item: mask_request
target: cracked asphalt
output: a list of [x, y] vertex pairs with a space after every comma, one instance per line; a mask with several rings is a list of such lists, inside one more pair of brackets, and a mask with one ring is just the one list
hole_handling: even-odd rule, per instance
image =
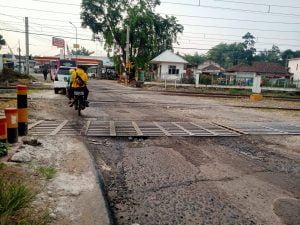
[[[175, 225], [226, 224], [298, 225], [300, 220], [300, 136], [260, 136], [222, 137], [168, 137], [139, 139], [117, 138], [86, 138], [85, 142], [93, 157], [98, 171], [102, 174], [105, 186], [106, 195], [115, 225], [130, 225], [134, 224], [145, 225]], [[219, 99], [168, 95], [125, 87], [113, 81], [101, 81], [90, 81], [90, 108], [84, 111], [79, 121], [86, 119], [140, 121], [204, 122], [213, 121], [299, 121], [300, 113], [287, 111], [265, 110], [233, 107], [229, 105], [256, 104], [236, 99]], [[53, 104], [49, 119], [65, 118], [77, 119], [76, 112], [67, 107], [63, 107], [59, 101], [49, 99], [49, 103]], [[271, 106], [285, 102], [267, 101], [258, 104]], [[63, 101], [68, 101], [62, 97], [57, 96]], [[295, 108], [300, 103], [295, 103]]]
[[[88, 138], [87, 143], [96, 163], [98, 169], [103, 176], [109, 204], [115, 224], [165, 225], [182, 224], [276, 224], [297, 224], [300, 220], [300, 205], [299, 201], [300, 193], [300, 136], [244, 136], [243, 137], [213, 138], [153, 138], [130, 140], [126, 138], [109, 139], [99, 138]], [[245, 121], [245, 117], [249, 121], [291, 121], [295, 119], [294, 115], [287, 112], [268, 112], [256, 109], [232, 108], [228, 104], [236, 104], [235, 100], [205, 99], [183, 96], [168, 96], [153, 92], [146, 92], [122, 86], [110, 81], [95, 81], [91, 87], [91, 108], [84, 113], [87, 118], [97, 117], [101, 119], [117, 120], [160, 121], [190, 121], [194, 122], [213, 121]]]

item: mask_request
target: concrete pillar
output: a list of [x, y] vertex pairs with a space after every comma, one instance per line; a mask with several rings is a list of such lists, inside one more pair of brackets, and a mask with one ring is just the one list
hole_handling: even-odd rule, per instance
[[252, 91], [254, 93], [260, 94], [261, 92], [261, 76], [259, 75], [255, 75], [254, 77]]
[[194, 74], [196, 75], [195, 78], [195, 87], [198, 88], [199, 86], [199, 82], [200, 74], [198, 73]]

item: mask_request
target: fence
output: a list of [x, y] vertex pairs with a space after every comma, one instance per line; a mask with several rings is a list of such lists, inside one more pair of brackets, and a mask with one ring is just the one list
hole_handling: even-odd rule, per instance
[[[184, 87], [201, 87], [210, 88], [237, 89], [252, 89], [253, 85], [254, 77], [238, 77], [234, 75], [213, 75], [199, 74], [199, 81], [197, 86], [196, 84], [196, 80], [198, 76], [189, 76], [185, 74], [180, 74], [176, 75], [162, 74], [161, 78], [150, 73], [145, 73], [145, 81], [149, 84], [163, 85], [166, 89], [168, 85], [176, 88], [179, 86]], [[262, 90], [279, 91], [291, 91], [291, 92], [299, 90], [300, 86], [300, 80], [294, 81], [287, 79], [274, 79], [263, 77], [261, 82], [261, 86]]]
[[262, 82], [261, 86], [264, 87], [270, 87], [287, 88], [300, 88], [300, 80], [295, 81], [288, 79], [278, 79], [262, 78]]
[[154, 81], [161, 82], [174, 83], [176, 82], [178, 84], [195, 84], [195, 79], [193, 75], [186, 75], [185, 73], [179, 74], [172, 74], [174, 75], [166, 74], [161, 74], [160, 78], [152, 73], [146, 73], [145, 76], [145, 80], [146, 82], [150, 82]]
[[240, 77], [225, 75], [212, 75], [200, 74], [199, 79], [199, 84], [207, 85], [211, 85], [230, 86], [245, 86], [250, 87], [248, 86], [253, 86], [253, 77]]

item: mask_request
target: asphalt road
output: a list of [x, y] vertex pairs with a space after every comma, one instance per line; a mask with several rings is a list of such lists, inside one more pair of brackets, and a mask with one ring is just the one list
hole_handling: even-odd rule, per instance
[[[139, 139], [117, 138], [112, 139], [98, 138], [87, 138], [86, 143], [95, 160], [97, 168], [103, 176], [108, 200], [113, 219], [115, 224], [138, 224], [142, 225], [173, 224], [271, 224], [287, 224], [296, 225], [300, 220], [300, 136], [244, 136], [243, 137], [201, 138], [171, 138], [173, 137]], [[178, 122], [185, 121], [196, 122], [219, 121], [293, 121], [300, 116], [298, 112], [270, 111], [230, 107], [229, 104], [241, 104], [240, 100], [230, 100], [199, 98], [184, 96], [170, 96], [152, 92], [148, 92], [126, 87], [111, 81], [90, 81], [90, 108], [84, 111], [82, 118], [78, 118], [75, 111], [55, 100], [68, 101], [60, 96], [54, 98], [53, 118], [59, 118], [64, 117], [81, 120], [88, 118], [103, 120], [167, 121]], [[267, 104], [286, 104], [272, 102]]]

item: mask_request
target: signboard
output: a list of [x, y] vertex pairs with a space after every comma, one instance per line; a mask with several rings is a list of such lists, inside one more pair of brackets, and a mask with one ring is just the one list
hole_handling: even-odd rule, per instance
[[79, 44], [74, 44], [73, 47], [74, 48], [76, 49], [80, 48]]
[[56, 46], [60, 48], [64, 48], [65, 44], [65, 43], [64, 39], [53, 37], [52, 40], [52, 45], [55, 46]]

